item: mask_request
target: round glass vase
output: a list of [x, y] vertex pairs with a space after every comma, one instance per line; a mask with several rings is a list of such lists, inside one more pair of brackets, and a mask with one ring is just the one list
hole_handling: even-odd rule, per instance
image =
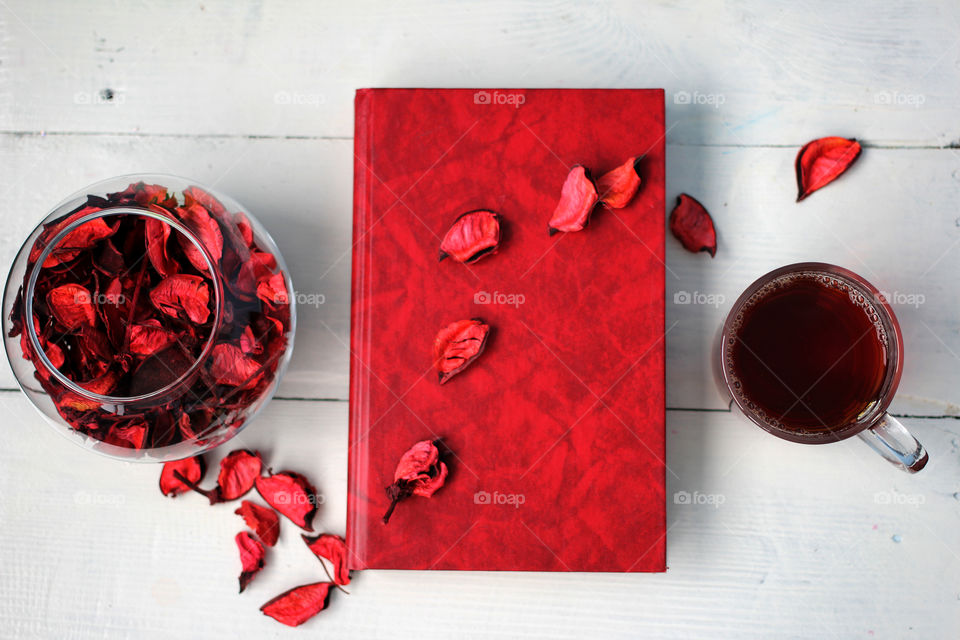
[[55, 430], [84, 447], [122, 460], [162, 462], [196, 455], [226, 442], [242, 430], [271, 399], [292, 355], [296, 315], [292, 284], [285, 264], [271, 236], [247, 210], [228, 197], [186, 179], [163, 175], [131, 175], [108, 179], [76, 192], [54, 208], [30, 234], [14, 260], [3, 295], [3, 332], [8, 361], [22, 390]]

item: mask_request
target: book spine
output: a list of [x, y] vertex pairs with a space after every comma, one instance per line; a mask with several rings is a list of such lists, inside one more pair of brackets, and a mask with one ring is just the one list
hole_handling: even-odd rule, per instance
[[373, 160], [370, 126], [374, 92], [369, 89], [361, 89], [356, 92], [355, 102], [353, 248], [352, 261], [349, 414], [348, 491], [346, 542], [349, 550], [348, 561], [351, 569], [365, 569], [367, 537], [359, 513], [363, 509], [369, 469], [369, 456], [365, 434], [369, 420], [370, 373], [365, 363], [370, 351], [370, 318], [366, 311], [370, 284], [372, 255], [369, 232], [371, 223], [373, 178], [371, 164]]

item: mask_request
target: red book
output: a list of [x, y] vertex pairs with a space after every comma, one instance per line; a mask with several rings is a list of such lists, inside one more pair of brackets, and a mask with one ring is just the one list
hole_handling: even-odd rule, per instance
[[[356, 95], [354, 226], [351, 339], [349, 484], [347, 536], [352, 568], [638, 572], [665, 570], [664, 323], [664, 106], [662, 90], [525, 90], [363, 89]], [[641, 190], [627, 207], [613, 211], [598, 206], [584, 231], [548, 235], [548, 225], [570, 166], [580, 163], [592, 170], [594, 178], [640, 154]], [[390, 502], [385, 493], [400, 457], [414, 442], [441, 439], [450, 473], [445, 485], [430, 498], [412, 497], [400, 503], [386, 526], [381, 519]], [[498, 253], [469, 266], [437, 257], [442, 236], [461, 212], [488, 208], [502, 215], [503, 237]], [[435, 334], [453, 321], [478, 317], [493, 327], [485, 351], [470, 367], [441, 386], [431, 360]]]

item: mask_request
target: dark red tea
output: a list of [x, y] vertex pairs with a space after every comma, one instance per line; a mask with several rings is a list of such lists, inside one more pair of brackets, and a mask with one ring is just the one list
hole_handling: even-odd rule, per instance
[[731, 386], [742, 402], [771, 426], [800, 434], [813, 434], [837, 431], [850, 424], [880, 399], [887, 368], [887, 334], [869, 295], [837, 278], [817, 271], [785, 274], [768, 283], [750, 297], [732, 323], [730, 340], [724, 350]]

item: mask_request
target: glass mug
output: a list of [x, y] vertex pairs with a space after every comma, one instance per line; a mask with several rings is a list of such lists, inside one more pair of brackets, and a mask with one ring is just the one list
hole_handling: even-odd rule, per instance
[[923, 469], [929, 458], [924, 448], [887, 410], [900, 381], [903, 363], [902, 331], [890, 306], [877, 289], [853, 272], [834, 265], [810, 262], [784, 266], [763, 276], [750, 285], [735, 302], [720, 330], [718, 343], [714, 348], [714, 362], [718, 380], [737, 408], [752, 422], [774, 435], [801, 444], [824, 444], [858, 436], [888, 461], [911, 474]]

